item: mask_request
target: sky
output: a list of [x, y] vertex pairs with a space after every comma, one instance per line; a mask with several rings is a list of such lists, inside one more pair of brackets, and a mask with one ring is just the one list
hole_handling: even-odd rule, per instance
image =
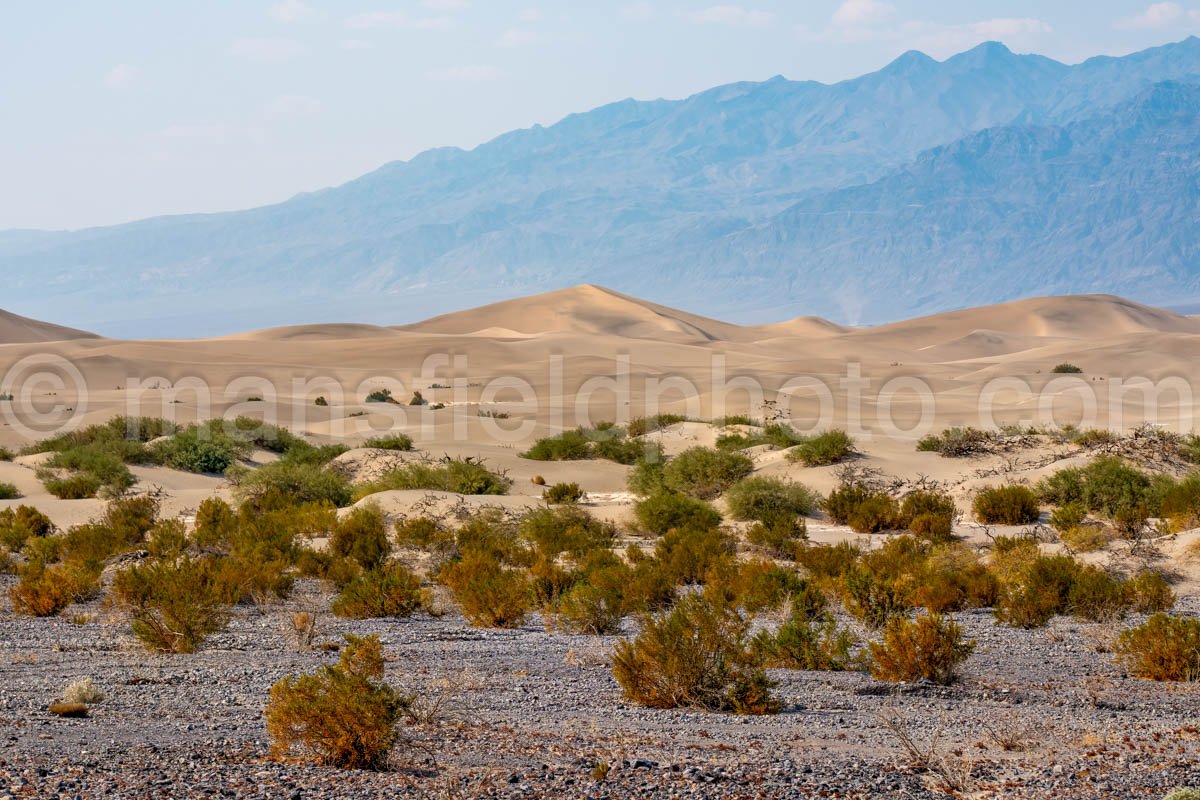
[[505, 131], [554, 122], [566, 115], [622, 99], [680, 98], [719, 84], [776, 76], [834, 82], [876, 70], [906, 50], [917, 49], [941, 59], [986, 40], [1001, 40], [1018, 52], [1038, 52], [1072, 64], [1096, 54], [1120, 55], [1200, 32], [1200, 1], [1152, 3], [1123, 0], [955, 0], [752, 0], [745, 4], [657, 0], [601, 2], [534, 0], [170, 0], [59, 0], [51, 3], [9, 3], [0, 14], [0, 228], [76, 229], [166, 214], [229, 210], [279, 202], [295, 194], [345, 182], [384, 164], [438, 146], [473, 147]]

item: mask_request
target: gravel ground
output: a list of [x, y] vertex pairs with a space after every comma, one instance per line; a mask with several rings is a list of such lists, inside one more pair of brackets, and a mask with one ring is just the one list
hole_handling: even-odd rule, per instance
[[[140, 651], [125, 625], [97, 605], [82, 609], [91, 620], [31, 619], [13, 615], [6, 599], [0, 602], [0, 799], [56, 797], [254, 798], [487, 797], [538, 798], [938, 798], [950, 794], [935, 772], [917, 767], [879, 717], [896, 716], [922, 746], [936, 735], [938, 754], [956, 767], [969, 760], [972, 786], [963, 796], [1017, 798], [1160, 798], [1175, 786], [1200, 784], [1200, 685], [1160, 685], [1127, 678], [1104, 651], [1116, 628], [1058, 619], [1047, 630], [1019, 631], [996, 626], [987, 612], [955, 615], [978, 645], [958, 684], [948, 688], [925, 685], [889, 686], [857, 673], [774, 672], [786, 710], [775, 717], [741, 718], [695, 712], [647, 710], [625, 704], [603, 659], [614, 639], [550, 634], [536, 620], [516, 631], [470, 629], [458, 615], [354, 623], [322, 615], [318, 641], [337, 641], [343, 633], [379, 633], [389, 658], [388, 680], [441, 702], [437, 721], [404, 729], [409, 741], [386, 772], [350, 772], [270, 762], [262, 712], [270, 684], [285, 674], [311, 670], [337, 655], [296, 651], [289, 634], [291, 611], [323, 602], [315, 584], [304, 582], [288, 607], [241, 610], [226, 631], [191, 656], [157, 656]], [[45, 709], [67, 683], [91, 676], [108, 695], [86, 719], [55, 719]], [[1026, 740], [1026, 748], [1006, 752], [996, 740], [1012, 735]], [[1200, 598], [1185, 598], [1179, 611], [1200, 614]], [[613, 764], [603, 782], [592, 777], [596, 762]]]

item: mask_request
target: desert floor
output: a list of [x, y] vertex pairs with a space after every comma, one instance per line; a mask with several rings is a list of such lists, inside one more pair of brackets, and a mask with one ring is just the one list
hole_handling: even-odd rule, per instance
[[[76, 620], [21, 618], [0, 598], [0, 797], [375, 797], [945, 797], [936, 774], [913, 768], [880, 718], [892, 715], [954, 763], [973, 762], [977, 797], [1160, 798], [1173, 786], [1200, 784], [1199, 685], [1154, 684], [1124, 676], [1109, 652], [1115, 628], [1059, 618], [1049, 628], [1024, 632], [997, 626], [986, 611], [956, 615], [978, 647], [955, 686], [890, 686], [862, 674], [772, 671], [787, 709], [777, 717], [747, 719], [684, 711], [650, 711], [625, 704], [605, 662], [614, 639], [549, 632], [536, 618], [514, 632], [472, 629], [452, 607], [440, 618], [351, 622], [319, 612], [321, 640], [352, 632], [378, 632], [386, 645], [391, 682], [445, 699], [436, 721], [412, 727], [392, 773], [350, 773], [271, 763], [261, 714], [268, 687], [277, 679], [334, 658], [293, 646], [288, 621], [296, 608], [329, 609], [320, 586], [305, 582], [293, 603], [239, 610], [230, 628], [192, 656], [156, 656], [141, 651], [123, 622], [101, 606], [71, 609]], [[857, 432], [857, 467], [907, 481], [923, 477], [948, 489], [964, 510], [981, 485], [1032, 481], [1090, 456], [1075, 447], [1043, 443], [969, 460], [915, 451], [918, 435], [952, 425], [1006, 424], [1130, 428], [1147, 421], [1192, 431], [1200, 367], [1200, 321], [1104, 296], [1037, 299], [852, 331], [815, 318], [749, 328], [724, 324], [588, 286], [468, 311], [398, 328], [329, 325], [276, 329], [205, 341], [115, 341], [0, 315], [0, 391], [18, 395], [0, 406], [0, 446], [17, 449], [73, 417], [81, 425], [125, 414], [195, 419], [246, 414], [287, 426], [315, 443], [339, 441], [353, 446], [384, 430], [411, 433], [418, 451], [396, 455], [356, 449], [338, 458], [339, 467], [362, 478], [398, 460], [472, 455], [515, 481], [509, 497], [486, 499], [392, 491], [370, 497], [393, 517], [456, 504], [537, 507], [544, 503], [533, 476], [582, 485], [590, 512], [624, 526], [635, 498], [624, 488], [628, 468], [605, 461], [534, 463], [517, 454], [537, 437], [581, 424], [672, 411], [696, 418], [652, 434], [669, 454], [714, 441], [720, 429], [707, 421], [729, 414], [783, 415], [803, 430], [845, 426]], [[1200, 563], [1189, 558], [1200, 532], [1189, 530], [1136, 550], [1121, 543], [1087, 558], [1128, 570], [1148, 563], [1172, 574], [1181, 614], [1200, 615]], [[64, 529], [97, 516], [102, 500], [56, 500], [34, 474], [42, 455], [0, 462], [0, 482], [15, 484], [24, 496], [0, 506], [35, 505]], [[231, 494], [225, 479], [136, 466], [137, 488], [160, 496], [163, 516], [187, 518], [205, 497]], [[44, 708], [68, 680], [91, 675], [109, 695], [88, 720], [53, 719]], [[805, 468], [766, 448], [750, 449], [758, 474], [789, 476], [825, 493], [838, 484], [839, 467]], [[876, 545], [881, 537], [856, 534], [819, 517], [808, 521], [811, 540]], [[414, 390], [442, 409], [363, 402], [367, 393], [384, 387], [403, 403]], [[991, 533], [965, 515], [955, 531], [980, 547]], [[1005, 733], [1019, 734], [1024, 746], [1010, 753], [996, 742]], [[616, 766], [602, 783], [591, 776], [600, 759]], [[1081, 366], [1082, 375], [1051, 374], [1063, 361]]]

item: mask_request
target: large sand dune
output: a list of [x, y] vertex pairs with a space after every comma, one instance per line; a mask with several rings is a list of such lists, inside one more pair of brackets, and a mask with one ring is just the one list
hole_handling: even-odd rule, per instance
[[95, 338], [95, 334], [30, 319], [6, 312], [0, 310], [0, 345], [19, 343], [33, 343]]

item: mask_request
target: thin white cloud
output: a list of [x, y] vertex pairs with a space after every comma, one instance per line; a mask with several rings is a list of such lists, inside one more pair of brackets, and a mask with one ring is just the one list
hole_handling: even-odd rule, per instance
[[104, 79], [104, 84], [111, 89], [121, 89], [128, 88], [137, 78], [138, 72], [135, 68], [127, 64], [118, 64], [111, 69], [106, 75]]
[[899, 48], [921, 50], [936, 58], [943, 58], [961, 52], [987, 40], [1002, 39], [1031, 42], [1039, 36], [1052, 31], [1051, 26], [1042, 20], [1031, 18], [995, 18], [960, 24], [948, 24], [923, 20], [893, 21], [887, 24], [840, 26], [832, 22], [825, 29], [815, 31], [801, 26], [796, 29], [798, 38], [806, 42], [843, 44], [864, 43], [891, 43]]
[[448, 12], [452, 12], [464, 10], [470, 7], [468, 0], [422, 0], [422, 5], [435, 11]]
[[1039, 34], [1048, 33], [1053, 30], [1049, 24], [1041, 20], [1033, 18], [996, 18], [970, 24], [970, 28], [976, 33], [982, 36], [993, 38], [1009, 37], [1030, 34]]
[[496, 45], [502, 47], [518, 47], [527, 46], [539, 43], [542, 39], [541, 35], [536, 32], [525, 29], [513, 28], [509, 28], [501, 34], [496, 41]]
[[277, 21], [289, 24], [313, 21], [317, 16], [316, 11], [302, 0], [282, 0], [271, 7], [269, 12], [271, 17]]
[[428, 77], [434, 80], [457, 82], [488, 82], [498, 80], [504, 76], [503, 72], [493, 66], [487, 65], [465, 65], [428, 72]]
[[717, 24], [738, 27], [761, 27], [771, 23], [775, 16], [769, 12], [748, 9], [738, 5], [717, 5], [693, 13], [689, 15], [693, 22], [701, 24]]
[[370, 42], [359, 39], [342, 39], [339, 44], [342, 50], [353, 51], [373, 49], [374, 45]]
[[1149, 5], [1142, 13], [1135, 16], [1121, 19], [1115, 23], [1115, 28], [1128, 30], [1147, 29], [1156, 29], [1184, 25], [1192, 26], [1200, 23], [1200, 10], [1186, 9], [1177, 2], [1160, 2]]
[[288, 116], [309, 116], [319, 113], [323, 107], [319, 100], [305, 95], [295, 94], [284, 94], [275, 98], [264, 107], [264, 114], [269, 117]]
[[442, 15], [431, 17], [413, 17], [401, 11], [393, 12], [377, 11], [356, 14], [348, 18], [345, 22], [346, 27], [354, 29], [389, 28], [395, 28], [417, 30], [444, 30], [453, 26], [453, 21], [450, 17]]
[[878, 25], [889, 21], [896, 15], [896, 9], [892, 4], [881, 0], [844, 0], [834, 13], [831, 20], [834, 25], [841, 27], [861, 27]]
[[656, 9], [650, 2], [639, 2], [624, 6], [619, 11], [619, 15], [623, 20], [639, 22], [643, 22], [653, 20], [656, 16]]
[[236, 41], [231, 49], [233, 54], [247, 59], [266, 62], [281, 62], [293, 59], [307, 52], [307, 48], [301, 43], [293, 39], [272, 37], [246, 37]]

